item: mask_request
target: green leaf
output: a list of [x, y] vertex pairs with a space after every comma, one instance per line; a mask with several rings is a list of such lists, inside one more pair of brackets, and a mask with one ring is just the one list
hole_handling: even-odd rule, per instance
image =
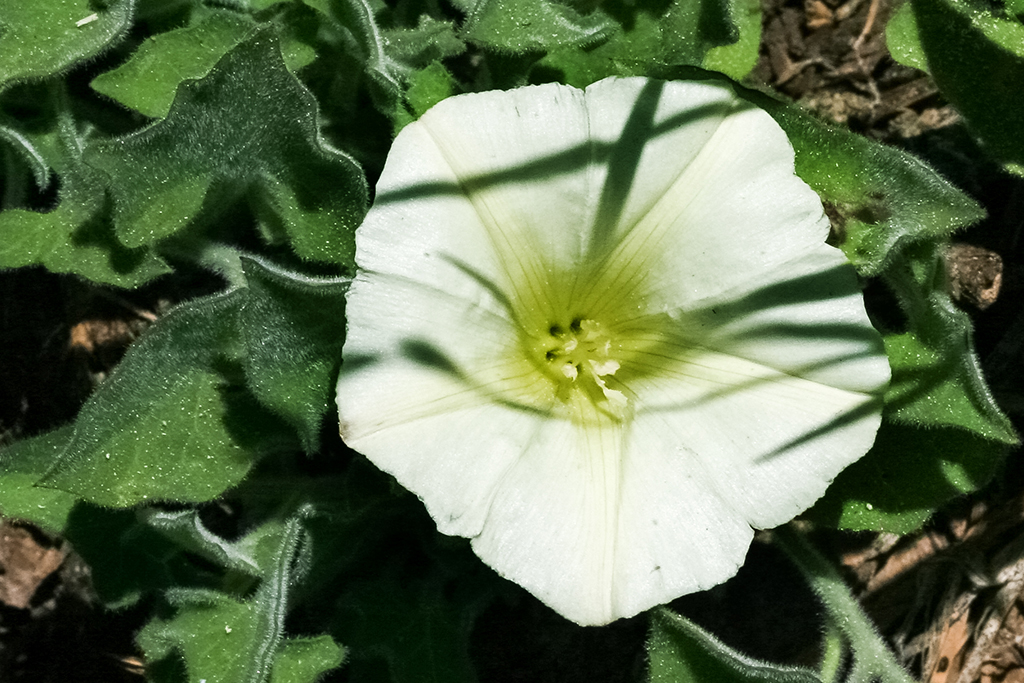
[[394, 117], [396, 134], [406, 125], [417, 119], [437, 103], [454, 94], [455, 82], [451, 75], [440, 62], [435, 62], [425, 68], [415, 72], [409, 79], [409, 87], [406, 93], [404, 105], [396, 108], [396, 112]]
[[345, 650], [326, 634], [317, 638], [282, 639], [268, 626], [271, 619], [268, 613], [275, 605], [261, 605], [257, 601], [242, 602], [222, 593], [177, 590], [168, 595], [178, 612], [175, 617], [166, 621], [151, 622], [139, 633], [138, 642], [149, 658], [163, 659], [172, 647], [180, 651], [184, 659], [190, 683], [201, 683], [205, 681], [229, 681], [243, 683], [315, 683], [322, 673], [341, 666]]
[[910, 2], [904, 2], [893, 15], [886, 25], [885, 34], [887, 46], [893, 58], [901, 64], [927, 72], [928, 68], [927, 59], [920, 41], [917, 25], [912, 6]]
[[[50, 179], [50, 166], [46, 159], [46, 155], [39, 150], [33, 142], [32, 136], [23, 134], [13, 126], [0, 123], [0, 138], [28, 167], [37, 186], [42, 189], [48, 186]], [[10, 171], [8, 166], [6, 181], [10, 183]]]
[[286, 233], [294, 250], [302, 258], [353, 266], [354, 231], [365, 211], [367, 189], [361, 169], [350, 157], [326, 144], [319, 136], [316, 101], [286, 68], [271, 29], [260, 29], [225, 55], [204, 79], [183, 83], [166, 118], [132, 136], [96, 144], [86, 152], [86, 162], [110, 175], [115, 205], [114, 219], [118, 237], [130, 248], [150, 244], [184, 229], [205, 204], [219, 201], [210, 191], [212, 187], [246, 187], [262, 220]]
[[739, 39], [734, 43], [710, 48], [705, 55], [701, 66], [706, 69], [721, 72], [736, 80], [741, 80], [752, 71], [758, 61], [761, 38], [761, 9], [759, 0], [732, 0], [730, 11], [739, 33]]
[[281, 416], [297, 429], [308, 453], [316, 450], [323, 417], [335, 406], [333, 397], [345, 334], [345, 295], [350, 280], [322, 280], [288, 271], [259, 260], [243, 258], [242, 263], [248, 285], [238, 322], [247, 347], [244, 365], [248, 385], [261, 403]]
[[41, 265], [54, 272], [76, 273], [96, 282], [128, 288], [136, 287], [170, 271], [168, 265], [148, 247], [128, 249], [117, 240], [110, 219], [110, 206], [102, 176], [83, 164], [81, 158], [84, 141], [72, 114], [72, 109], [63, 85], [54, 83], [46, 88], [33, 88], [44, 112], [36, 123], [40, 128], [32, 134], [16, 135], [28, 144], [30, 137], [40, 144], [31, 146], [42, 170], [57, 169], [61, 183], [56, 207], [45, 213], [15, 208], [0, 212], [0, 268]]
[[180, 306], [156, 323], [128, 352], [112, 374], [87, 401], [76, 420], [74, 436], [57, 464], [43, 482], [101, 505], [127, 507], [146, 500], [204, 501], [215, 497], [245, 476], [254, 458], [265, 449], [282, 447], [282, 428], [244, 394], [230, 387], [215, 366], [234, 334], [239, 295], [230, 293], [202, 299]]
[[402, 69], [388, 54], [385, 49], [387, 42], [385, 35], [376, 20], [369, 0], [338, 0], [329, 4], [333, 11], [327, 13], [348, 30], [358, 43], [359, 58], [372, 85], [371, 92], [380, 110], [389, 112], [400, 101], [403, 89], [402, 82]]
[[135, 19], [136, 23], [143, 23], [154, 32], [168, 30], [169, 28], [186, 24], [193, 12], [197, 11], [202, 3], [195, 0], [137, 0], [138, 4]]
[[820, 122], [795, 106], [747, 90], [743, 95], [768, 111], [788, 135], [796, 154], [796, 173], [821, 196], [839, 234], [840, 246], [862, 276], [879, 275], [903, 248], [911, 244], [947, 238], [954, 231], [977, 222], [985, 215], [977, 203], [910, 154]]
[[[656, 0], [639, 0], [635, 2], [613, 0], [602, 5], [603, 9], [621, 24], [605, 43], [591, 48], [571, 47], [552, 51], [533, 68], [533, 78], [541, 80], [554, 80], [582, 88], [598, 80], [611, 76], [656, 75], [659, 70], [682, 65], [701, 66], [712, 48], [734, 45], [740, 36], [730, 14], [728, 0], [673, 0], [667, 3]], [[750, 50], [748, 43], [741, 50]], [[750, 56], [743, 52], [744, 59]]]
[[[154, 118], [161, 118], [167, 115], [179, 85], [187, 80], [204, 78], [220, 59], [253, 31], [257, 24], [251, 17], [227, 10], [207, 10], [200, 14], [202, 20], [188, 26], [152, 36], [142, 44], [129, 61], [116, 69], [99, 75], [91, 84], [92, 88], [128, 107]], [[289, 69], [294, 71], [312, 61], [313, 55], [307, 50], [296, 49], [301, 45], [292, 40], [282, 46], [284, 60]]]
[[690, 64], [698, 65], [703, 62], [709, 50], [714, 47], [734, 44], [740, 38], [731, 14], [729, 0], [702, 0], [698, 3], [678, 0], [670, 4], [661, 22], [663, 48], [662, 59], [669, 65]]
[[91, 569], [91, 580], [100, 599], [109, 609], [119, 609], [136, 603], [144, 594], [178, 585], [217, 585], [222, 579], [220, 572], [214, 573], [192, 561], [181, 548], [163, 535], [139, 523], [136, 513], [130, 510], [111, 510], [80, 502], [70, 514], [65, 531], [66, 536]]
[[322, 635], [314, 638], [293, 638], [285, 640], [279, 648], [273, 667], [270, 683], [313, 683], [319, 679], [321, 674], [341, 666], [346, 651], [329, 636]]
[[131, 249], [122, 245], [116, 238], [110, 218], [109, 204], [103, 186], [90, 170], [79, 166], [63, 175], [57, 208], [45, 213], [14, 208], [0, 213], [0, 268], [13, 268], [40, 264], [52, 272], [77, 274], [95, 282], [133, 289], [170, 271], [168, 265], [146, 245]]
[[[273, 461], [267, 461], [231, 492], [234, 499], [239, 500], [249, 515], [279, 516], [280, 501], [284, 499], [301, 501], [313, 505], [321, 514], [309, 520], [307, 525], [312, 537], [313, 560], [302, 592], [311, 594], [297, 599], [315, 602], [318, 608], [326, 610], [328, 621], [334, 617], [334, 605], [323, 604], [322, 586], [347, 586], [347, 579], [340, 576], [354, 563], [367, 560], [369, 546], [387, 548], [388, 560], [394, 560], [394, 549], [408, 545], [391, 545], [387, 530], [398, 523], [407, 531], [409, 513], [425, 515], [419, 501], [403, 490], [398, 490], [393, 480], [360, 455], [348, 461], [341, 476], [283, 474]], [[233, 544], [246, 556], [259, 557], [261, 552], [258, 540], [250, 535]], [[371, 575], [381, 570], [377, 559], [370, 559]], [[428, 518], [425, 522], [431, 533], [436, 533]], [[360, 568], [356, 574], [366, 575]]]
[[[303, 4], [316, 10], [328, 17], [332, 15], [330, 7], [332, 0], [300, 0]], [[257, 0], [260, 4], [259, 9], [272, 5], [281, 0]]]
[[993, 441], [1013, 446], [1019, 442], [1014, 427], [998, 406], [987, 387], [973, 347], [971, 322], [969, 316], [955, 307], [944, 289], [945, 277], [940, 249], [936, 245], [924, 243], [906, 250], [883, 277], [896, 296], [909, 319], [909, 330], [903, 333], [885, 335], [884, 340], [893, 374], [891, 383], [885, 397], [885, 416], [897, 422], [925, 427], [950, 426], [965, 429]]
[[1005, 19], [957, 0], [912, 0], [912, 6], [920, 42], [926, 55], [930, 72], [941, 91], [965, 118], [969, 127], [996, 158], [1004, 162], [1024, 165], [1024, 138], [1019, 134], [1024, 127], [1024, 94], [1007, 84], [1024, 82], [1024, 26], [1015, 18]]
[[254, 576], [259, 576], [264, 565], [256, 551], [266, 536], [279, 533], [280, 529], [270, 523], [264, 524], [251, 534], [238, 541], [230, 542], [210, 532], [202, 522], [198, 510], [190, 509], [173, 511], [154, 508], [141, 510], [138, 514], [141, 521], [185, 549], [207, 559], [220, 566]]
[[159, 118], [166, 116], [173, 100], [176, 89], [185, 80], [203, 78], [227, 52], [238, 44], [256, 23], [250, 18], [233, 11], [211, 11], [200, 23], [148, 37], [127, 62], [116, 69], [103, 73], [92, 81], [91, 86], [96, 91], [148, 116]]
[[615, 24], [602, 10], [583, 15], [567, 5], [549, 0], [475, 0], [467, 9], [467, 16], [462, 28], [462, 38], [498, 52], [513, 54], [550, 51], [562, 48], [580, 48], [593, 45], [607, 38], [614, 30]]
[[420, 15], [416, 28], [384, 30], [384, 47], [387, 54], [406, 64], [422, 67], [439, 60], [457, 56], [466, 51], [466, 44], [456, 36], [454, 23], [438, 20], [426, 15]]
[[262, 683], [266, 678], [272, 664], [264, 654], [254, 672], [251, 659], [258, 649], [274, 651], [280, 633], [272, 632], [269, 639], [258, 632], [260, 612], [254, 603], [247, 604], [220, 592], [177, 589], [168, 592], [168, 599], [178, 612], [171, 620], [150, 622], [139, 634], [136, 640], [151, 661], [166, 658], [173, 649], [180, 650], [185, 660], [190, 683], [198, 683], [203, 680], [226, 680], [253, 683]]
[[[137, 600], [143, 593], [163, 590], [182, 585], [214, 587], [228, 585], [244, 590], [253, 585], [253, 579], [266, 575], [275, 564], [286, 519], [273, 518], [236, 540], [229, 541], [214, 534], [202, 523], [199, 511], [194, 509], [174, 510], [147, 507], [137, 511], [110, 510], [82, 504], [75, 509], [67, 528], [68, 537], [94, 570], [94, 581], [102, 599], [110, 606], [124, 606]], [[195, 562], [197, 556], [209, 562]], [[219, 567], [230, 569], [226, 575]]]
[[58, 0], [34, 1], [6, 0], [0, 7], [0, 93], [12, 84], [21, 80], [41, 78], [62, 72], [79, 62], [95, 56], [119, 39], [130, 25], [134, 8], [134, 0], [111, 0], [102, 4], [85, 0]]
[[866, 456], [840, 473], [822, 498], [808, 514], [819, 523], [856, 531], [867, 530], [906, 534], [920, 528], [937, 508], [957, 496], [974, 491], [993, 477], [1003, 459], [1008, 447], [959, 429], [941, 428], [923, 429], [884, 421], [874, 445]]
[[23, 440], [5, 448], [0, 453], [0, 515], [29, 521], [50, 533], [59, 534], [63, 532], [69, 515], [76, 501], [76, 497], [64, 492], [35, 486], [38, 481], [52, 465], [69, 442], [73, 431], [69, 425], [38, 436]]
[[[37, 83], [21, 85], [0, 98], [0, 120], [4, 125], [3, 137], [18, 158], [30, 168], [39, 191], [50, 187], [54, 177], [79, 169], [86, 140], [80, 129], [91, 129], [91, 124], [79, 124], [64, 80], [49, 79]], [[24, 206], [28, 201], [20, 203], [7, 201], [4, 206], [15, 207]], [[4, 199], [9, 201], [9, 190], [5, 189]]]
[[[950, 323], [945, 329], [961, 332], [957, 338], [949, 339], [941, 348], [924, 343], [914, 332], [885, 336], [884, 341], [893, 371], [893, 378], [886, 396], [886, 415], [896, 422], [930, 427], [938, 425], [964, 428], [995, 442], [1011, 445], [1019, 443], [1013, 426], [996, 404], [986, 385], [971, 343], [964, 332], [969, 329], [969, 320], [960, 324]], [[950, 305], [946, 312], [950, 316], [967, 316]]]
[[650, 613], [651, 626], [647, 644], [650, 669], [649, 683], [820, 683], [820, 679], [811, 670], [778, 665], [752, 659], [733, 649], [684, 617], [665, 608], [657, 608]]
[[417, 72], [411, 80], [407, 95], [407, 100], [414, 116], [418, 118], [436, 104], [454, 94], [455, 82], [451, 75], [440, 62], [435, 62]]
[[882, 278], [896, 296], [907, 318], [907, 330], [883, 335], [893, 377], [885, 396], [884, 421], [871, 453], [839, 475], [815, 510], [820, 520], [846, 528], [884, 530], [904, 533], [919, 527], [936, 508], [957, 495], [978, 489], [993, 475], [1008, 445], [1019, 443], [1013, 426], [997, 405], [987, 387], [973, 347], [970, 317], [955, 307], [945, 291], [945, 270], [941, 259], [942, 249], [935, 242], [923, 241], [904, 248], [882, 273]]
[[570, 48], [553, 51], [535, 64], [531, 70], [531, 80], [548, 82], [555, 81], [582, 88], [610, 76], [638, 76], [646, 74], [662, 64], [661, 58], [662, 42], [658, 19], [645, 12], [639, 12], [626, 23], [628, 27], [614, 34], [606, 43], [590, 49]]
[[283, 636], [289, 589], [294, 581], [295, 560], [305, 533], [301, 522], [306, 513], [301, 511], [276, 530], [273, 555], [263, 569], [263, 579], [255, 594], [245, 602], [215, 591], [177, 589], [168, 592], [167, 598], [178, 611], [171, 619], [151, 622], [139, 633], [138, 641], [150, 661], [166, 658], [173, 649], [180, 652], [184, 660], [190, 683], [199, 683], [204, 680], [244, 683], [262, 683], [269, 679], [286, 683], [313, 683], [321, 673], [340, 664], [344, 652], [327, 635], [314, 639], [285, 640]]

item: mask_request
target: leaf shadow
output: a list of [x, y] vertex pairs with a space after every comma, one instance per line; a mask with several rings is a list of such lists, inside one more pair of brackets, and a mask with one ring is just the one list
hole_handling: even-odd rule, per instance
[[639, 147], [684, 125], [703, 118], [724, 115], [737, 111], [735, 103], [714, 102], [674, 115], [655, 125], [652, 116], [661, 92], [652, 88], [645, 90], [618, 139], [611, 142], [589, 141], [545, 155], [524, 163], [465, 178], [457, 182], [429, 181], [377, 193], [374, 206], [434, 197], [471, 195], [495, 186], [526, 181], [536, 181], [577, 172], [592, 163], [614, 163], [615, 174], [610, 173], [602, 192], [603, 208], [618, 215], [624, 208], [625, 193], [607, 184], [634, 178], [639, 162], [639, 154], [629, 147]]

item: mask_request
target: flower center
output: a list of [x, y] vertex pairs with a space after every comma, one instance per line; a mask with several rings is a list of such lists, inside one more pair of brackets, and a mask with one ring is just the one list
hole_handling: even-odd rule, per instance
[[556, 323], [549, 327], [549, 338], [545, 340], [544, 360], [550, 370], [550, 374], [561, 383], [559, 394], [564, 398], [575, 389], [582, 390], [593, 400], [606, 404], [604, 409], [621, 418], [627, 405], [627, 399], [624, 393], [609, 387], [607, 381], [621, 366], [612, 356], [612, 339], [602, 325], [596, 321], [576, 316], [567, 327]]

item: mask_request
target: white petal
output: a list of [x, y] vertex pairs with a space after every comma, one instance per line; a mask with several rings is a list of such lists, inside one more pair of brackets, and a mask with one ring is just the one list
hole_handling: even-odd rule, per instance
[[681, 437], [671, 421], [661, 422], [661, 415], [651, 413], [631, 425], [628, 445], [622, 461], [623, 468], [616, 565], [613, 590], [616, 616], [629, 616], [682, 595], [708, 588], [729, 579], [743, 562], [753, 533], [744, 515], [724, 499], [701, 457]]
[[[632, 615], [685, 593], [710, 587], [730, 577], [742, 563], [753, 532], [741, 513], [724, 503], [698, 460], [682, 446], [670, 428], [646, 429], [612, 423], [584, 426], [564, 421], [540, 420], [532, 441], [500, 481], [482, 532], [472, 543], [477, 554], [502, 575], [523, 586], [561, 614], [581, 625], [596, 625]], [[680, 467], [680, 462], [690, 462], [692, 467]]]
[[423, 500], [442, 533], [471, 537], [481, 533], [494, 493], [506, 470], [519, 460], [535, 428], [536, 414], [495, 403], [467, 387], [465, 383], [449, 374], [405, 358], [368, 365], [344, 378], [338, 389], [342, 435], [348, 445], [369, 456], [375, 465], [389, 473]]
[[[846, 262], [840, 252], [824, 244], [829, 225], [816, 194], [793, 173], [793, 150], [779, 126], [763, 111], [743, 105], [724, 86], [676, 82], [665, 84], [653, 123], [655, 135], [647, 139], [636, 173], [644, 182], [634, 182], [615, 226], [608, 253], [604, 258], [610, 273], [603, 280], [600, 297], [611, 291], [619, 298], [643, 296], [647, 313], [707, 306], [755, 291], [784, 273], [791, 278]], [[598, 111], [600, 98], [613, 93], [620, 99], [629, 99], [622, 91], [644, 92], [644, 78], [600, 82], [587, 91], [592, 113]], [[694, 118], [694, 101], [707, 111], [728, 113], [695, 119], [667, 134], [659, 132], [674, 122]], [[606, 122], [597, 134], [614, 138], [618, 124], [600, 116]]]
[[378, 187], [374, 208], [357, 234], [357, 262], [363, 270], [395, 273], [469, 297], [479, 284], [466, 276], [469, 271], [510, 295], [543, 297], [544, 293], [530, 290], [546, 283], [553, 263], [567, 269], [578, 263], [586, 227], [595, 206], [588, 170], [590, 159], [587, 116], [582, 91], [551, 83], [507, 92], [490, 92], [446, 99], [400, 133], [394, 144]]
[[343, 369], [336, 389], [343, 440], [422, 497], [443, 533], [471, 536], [479, 533], [496, 478], [520, 454], [529, 439], [531, 415], [544, 412], [552, 402], [551, 388], [534, 378], [535, 368], [519, 360], [516, 331], [502, 307], [481, 287], [471, 302], [395, 275], [360, 274], [353, 283], [347, 299], [348, 332]]
[[[763, 111], [741, 104], [725, 86], [675, 82], [665, 84], [650, 118], [647, 142], [637, 161], [635, 174], [645, 182], [633, 184], [621, 204], [603, 271], [592, 290], [583, 295], [589, 315], [625, 307], [621, 302], [635, 300], [636, 317], [668, 313], [690, 328], [683, 333], [711, 348], [792, 374], [853, 391], [878, 393], [888, 383], [889, 372], [880, 338], [869, 323], [854, 272], [840, 251], [823, 243], [829, 229], [818, 196], [793, 173], [793, 150], [779, 126]], [[642, 103], [653, 87], [647, 79], [608, 79], [587, 89], [594, 137], [613, 142], [633, 125], [625, 115], [636, 116], [630, 102]]]
[[580, 624], [606, 623], [616, 617], [611, 594], [616, 550], [620, 477], [621, 429], [610, 422], [603, 427], [585, 426], [562, 420], [541, 420], [532, 435], [532, 439], [498, 485], [483, 530], [473, 541], [474, 551], [500, 574], [519, 584], [566, 617]]
[[[840, 471], [863, 455], [873, 442], [880, 420], [880, 397], [845, 390], [790, 375], [762, 365], [709, 350], [681, 348], [667, 364], [663, 355], [657, 356], [658, 373], [629, 380], [638, 405], [634, 428], [668, 430], [696, 456], [718, 494], [753, 527], [769, 528], [785, 522], [814, 503]], [[695, 467], [691, 459], [681, 459], [676, 465], [685, 470]]]
[[[593, 256], [600, 251], [598, 244], [614, 245], [658, 204], [699, 156], [727, 117], [750, 108], [727, 87], [704, 83], [666, 82], [639, 78], [610, 79], [594, 83], [586, 91], [590, 131], [596, 158], [605, 163], [595, 164], [593, 184], [601, 188], [603, 204], [589, 245]], [[602, 237], [602, 231], [608, 231], [607, 240]]]
[[879, 394], [888, 383], [890, 374], [880, 337], [871, 326], [864, 309], [863, 299], [852, 271], [846, 264], [829, 267], [828, 260], [816, 273], [810, 266], [815, 260], [808, 258], [804, 276], [792, 277], [788, 271], [778, 273], [775, 282], [736, 300], [721, 302], [700, 310], [687, 312], [679, 321], [703, 345], [729, 355], [766, 365], [788, 374], [854, 392]]

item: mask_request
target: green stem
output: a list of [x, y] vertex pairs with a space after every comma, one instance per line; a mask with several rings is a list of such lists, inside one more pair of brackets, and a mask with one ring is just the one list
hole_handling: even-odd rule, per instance
[[56, 117], [58, 137], [67, 153], [77, 163], [81, 161], [83, 150], [82, 140], [72, 111], [66, 85], [62, 80], [53, 80], [49, 85], [49, 97]]
[[829, 618], [826, 622], [824, 637], [822, 660], [820, 666], [820, 676], [823, 683], [838, 683], [845, 647], [843, 638], [835, 622]]
[[230, 289], [245, 288], [247, 283], [241, 264], [241, 251], [233, 246], [205, 239], [188, 237], [165, 241], [160, 247], [160, 255], [184, 260], [221, 275], [227, 282]]
[[846, 683], [870, 683], [875, 680], [884, 683], [912, 683], [912, 679], [899, 664], [849, 590], [839, 573], [814, 547], [806, 538], [788, 525], [774, 530], [775, 539], [804, 576], [811, 588], [818, 596], [838, 629], [849, 644], [853, 653], [853, 665]]

